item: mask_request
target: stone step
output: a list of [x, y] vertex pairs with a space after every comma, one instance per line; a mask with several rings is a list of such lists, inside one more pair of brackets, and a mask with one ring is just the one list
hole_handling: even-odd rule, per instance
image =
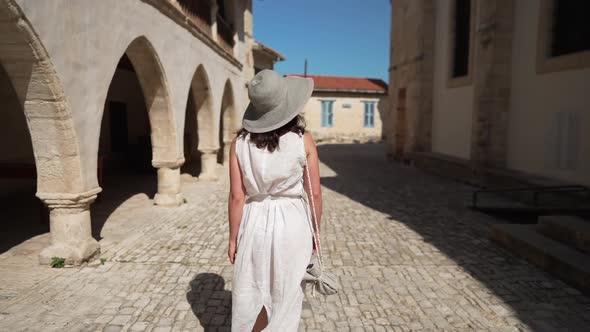
[[536, 231], [536, 225], [506, 224], [498, 224], [492, 226], [491, 238], [504, 247], [516, 254], [522, 257], [575, 287], [586, 294], [590, 294], [590, 256], [545, 236]]
[[590, 221], [588, 221], [578, 217], [568, 216], [540, 216], [537, 231], [546, 236], [582, 251], [590, 254]]

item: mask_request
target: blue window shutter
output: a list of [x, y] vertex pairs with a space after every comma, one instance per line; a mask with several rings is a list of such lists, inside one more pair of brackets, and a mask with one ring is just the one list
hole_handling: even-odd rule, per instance
[[364, 127], [374, 127], [374, 114], [375, 102], [366, 101], [365, 103], [364, 101], [364, 112], [363, 123]]
[[322, 118], [321, 123], [322, 127], [325, 127], [326, 125], [326, 105], [325, 101], [321, 101], [322, 110], [321, 114]]
[[333, 105], [334, 101], [330, 101], [329, 104], [329, 126], [332, 127], [333, 125]]
[[322, 100], [321, 103], [322, 108], [321, 111], [321, 126], [324, 127], [332, 127], [333, 125], [333, 105], [334, 101], [332, 100]]
[[374, 118], [375, 104], [373, 101], [371, 104], [371, 108], [370, 119], [371, 127], [374, 127]]
[[369, 125], [370, 127], [374, 127], [374, 103], [370, 103], [369, 121]]
[[321, 127], [331, 127], [332, 125], [332, 116], [333, 118], [332, 111], [332, 107], [333, 101], [324, 100], [320, 102], [322, 103]]
[[365, 113], [363, 119], [363, 127], [367, 128], [369, 125], [369, 103], [365, 102], [364, 104], [365, 108]]
[[326, 114], [325, 101], [322, 101], [322, 127], [325, 127], [326, 125]]

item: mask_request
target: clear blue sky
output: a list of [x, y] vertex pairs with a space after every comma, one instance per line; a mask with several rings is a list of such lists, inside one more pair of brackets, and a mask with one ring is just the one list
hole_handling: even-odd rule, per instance
[[303, 73], [304, 59], [308, 58], [308, 74], [380, 78], [387, 82], [389, 61], [390, 0], [253, 0], [254, 24], [254, 38], [259, 41], [283, 54], [287, 59], [276, 64], [275, 70], [280, 73]]

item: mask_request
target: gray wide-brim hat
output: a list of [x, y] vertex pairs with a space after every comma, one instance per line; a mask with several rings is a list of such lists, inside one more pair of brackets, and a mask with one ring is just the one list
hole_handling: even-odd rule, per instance
[[271, 131], [282, 127], [303, 111], [305, 105], [311, 96], [314, 84], [312, 78], [296, 77], [295, 76], [283, 77], [272, 70], [265, 69], [259, 72], [247, 85], [250, 102], [243, 116], [242, 123], [243, 128], [252, 133], [261, 133]]

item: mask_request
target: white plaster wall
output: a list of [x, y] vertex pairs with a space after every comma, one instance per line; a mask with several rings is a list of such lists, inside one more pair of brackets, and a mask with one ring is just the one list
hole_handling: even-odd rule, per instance
[[[72, 109], [75, 128], [77, 134], [86, 190], [96, 187], [96, 164], [101, 120], [106, 95], [118, 61], [132, 41], [138, 37], [145, 36], [152, 45], [162, 65], [166, 78], [176, 125], [178, 151], [182, 151], [182, 143], [185, 107], [192, 77], [198, 65], [202, 63], [209, 77], [216, 119], [218, 124], [224, 84], [229, 77], [234, 87], [244, 86], [241, 71], [216, 53], [185, 29], [150, 5], [138, 0], [103, 0], [99, 1], [85, 0], [72, 1], [66, 0], [41, 1], [35, 0], [17, 0], [48, 52]], [[238, 105], [237, 110], [241, 112], [245, 108], [238, 103], [243, 99], [243, 89], [233, 88]]]
[[[539, 1], [516, 1], [515, 6], [515, 27], [513, 43], [512, 62], [511, 102], [510, 106], [507, 161], [508, 167], [530, 173], [557, 178], [590, 186], [590, 68], [578, 69], [542, 74], [536, 74], [536, 54], [539, 11]], [[558, 169], [552, 165], [553, 154], [548, 147], [553, 145], [548, 136], [553, 119], [553, 113], [558, 111], [579, 112], [578, 162], [574, 170]]]
[[435, 34], [435, 50], [432, 121], [432, 151], [443, 154], [466, 159], [470, 158], [472, 126], [473, 90], [473, 85], [451, 88], [447, 87], [450, 67], [449, 33], [451, 0], [437, 0]]
[[[380, 138], [382, 133], [382, 122], [380, 108], [380, 98], [373, 96], [366, 97], [351, 95], [346, 96], [338, 95], [333, 96], [325, 94], [321, 96], [316, 95], [311, 97], [304, 109], [304, 116], [306, 120], [307, 129], [319, 138], [335, 137], [342, 136], [349, 137]], [[333, 109], [333, 127], [321, 127], [321, 100], [334, 100]], [[363, 101], [375, 101], [374, 121], [375, 127], [366, 129], [363, 125], [364, 117], [364, 105]], [[350, 104], [352, 108], [343, 108], [343, 104]]]

